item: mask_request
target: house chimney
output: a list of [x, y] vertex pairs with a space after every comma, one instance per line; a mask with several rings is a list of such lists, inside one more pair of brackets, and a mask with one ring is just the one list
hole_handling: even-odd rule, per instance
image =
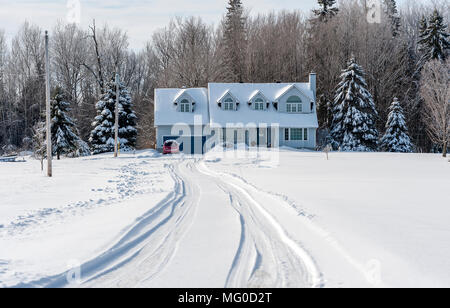
[[316, 97], [317, 78], [316, 73], [312, 72], [311, 72], [309, 76], [309, 82], [310, 90], [314, 93], [314, 97]]

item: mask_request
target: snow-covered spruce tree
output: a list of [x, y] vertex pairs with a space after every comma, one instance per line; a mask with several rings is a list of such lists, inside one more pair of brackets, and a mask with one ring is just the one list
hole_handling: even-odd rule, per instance
[[375, 126], [376, 124], [377, 113], [372, 96], [367, 89], [367, 85], [363, 76], [364, 72], [362, 68], [357, 64], [353, 57], [348, 64], [348, 68], [341, 73], [341, 81], [338, 86], [333, 106], [333, 119], [331, 135], [332, 144], [335, 149], [339, 148], [343, 151], [375, 151], [377, 148], [378, 132]]
[[[97, 114], [93, 123], [93, 129], [89, 140], [91, 144], [92, 150], [94, 155], [114, 151], [115, 129], [115, 115], [116, 93], [116, 82], [112, 80], [106, 84], [105, 91], [101, 98], [96, 104]], [[120, 98], [119, 109], [119, 137], [120, 149], [124, 151], [129, 151], [135, 149], [137, 136], [136, 121], [137, 118], [134, 112], [130, 93], [122, 83], [119, 83]]]
[[390, 111], [388, 119], [386, 126], [386, 132], [381, 141], [380, 149], [383, 151], [390, 152], [411, 153], [413, 150], [413, 146], [411, 140], [409, 136], [404, 114], [403, 109], [400, 104], [396, 97], [390, 107]]
[[325, 21], [325, 22], [333, 17], [338, 14], [339, 10], [338, 8], [334, 7], [336, 0], [318, 0], [318, 3], [321, 9], [313, 10], [313, 12], [317, 19], [321, 21]]
[[89, 149], [86, 143], [79, 138], [77, 132], [75, 124], [71, 118], [66, 114], [68, 113], [70, 104], [66, 101], [65, 97], [60, 88], [57, 88], [53, 99], [51, 103], [51, 123], [52, 145], [53, 155], [56, 155], [58, 160], [60, 159], [61, 155], [65, 154], [73, 157], [90, 155]]
[[422, 53], [422, 57], [420, 62], [422, 66], [427, 62], [431, 60], [436, 60], [445, 61], [448, 56], [448, 54], [450, 47], [449, 37], [450, 35], [447, 31], [448, 25], [444, 25], [444, 19], [437, 9], [433, 13], [428, 20], [424, 16], [420, 22], [419, 35], [419, 49]]

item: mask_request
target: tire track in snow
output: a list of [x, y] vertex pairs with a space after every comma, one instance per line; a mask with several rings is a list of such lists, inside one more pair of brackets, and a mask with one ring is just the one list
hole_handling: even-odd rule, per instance
[[[373, 264], [372, 262], [377, 260], [372, 260], [365, 264], [354, 258], [346, 248], [327, 231], [323, 228], [316, 224], [311, 220], [316, 215], [309, 214], [302, 209], [301, 209], [291, 200], [287, 196], [277, 193], [262, 190], [242, 177], [232, 173], [223, 173], [221, 172], [216, 175], [222, 179], [227, 178], [238, 183], [244, 187], [248, 187], [248, 191], [253, 191], [258, 194], [265, 194], [275, 199], [273, 201], [284, 203], [294, 209], [298, 214], [304, 218], [303, 222], [305, 227], [307, 228], [322, 240], [329, 248], [333, 250], [366, 279], [369, 284], [378, 287], [386, 288], [390, 286], [382, 281], [378, 278], [379, 272], [378, 274], [377, 264]], [[209, 168], [202, 161], [202, 167], [211, 172]], [[322, 286], [324, 286], [326, 282], [322, 281]]]
[[178, 243], [190, 225], [191, 219], [195, 212], [197, 198], [193, 186], [185, 186], [186, 182], [178, 173], [177, 167], [173, 165], [166, 165], [175, 183], [174, 190], [156, 206], [137, 220], [136, 224], [129, 228], [119, 241], [105, 252], [80, 266], [81, 284], [69, 285], [67, 277], [73, 273], [69, 271], [53, 276], [43, 278], [37, 281], [20, 284], [14, 287], [129, 287], [136, 287], [142, 282], [155, 276], [169, 263], [176, 251]]
[[313, 259], [302, 247], [289, 237], [283, 228], [246, 190], [230, 181], [226, 181], [224, 177], [211, 171], [202, 162], [197, 165], [200, 172], [215, 179], [223, 191], [229, 194], [231, 204], [240, 215], [242, 233], [240, 245], [226, 283], [226, 287], [296, 287], [300, 286], [320, 287], [324, 285], [323, 278]]

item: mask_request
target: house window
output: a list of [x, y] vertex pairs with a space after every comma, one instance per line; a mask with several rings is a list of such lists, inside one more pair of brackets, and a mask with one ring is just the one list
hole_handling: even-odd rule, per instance
[[308, 129], [304, 129], [304, 140], [307, 141], [308, 141]]
[[230, 110], [234, 110], [234, 103], [224, 103], [224, 109], [228, 111]]
[[229, 98], [227, 98], [224, 102], [224, 110], [228, 111], [231, 110], [235, 110], [234, 106], [234, 102], [233, 99]]
[[288, 113], [302, 113], [303, 111], [303, 107], [301, 99], [297, 96], [292, 96], [287, 100], [286, 111]]
[[254, 107], [255, 110], [264, 110], [264, 100], [260, 98], [259, 98], [255, 100]]
[[295, 141], [302, 141], [302, 136], [303, 132], [301, 128], [294, 128], [290, 129], [290, 140]]
[[302, 113], [303, 111], [303, 107], [301, 103], [287, 103], [287, 105], [286, 109], [287, 113]]
[[185, 100], [183, 100], [180, 104], [180, 111], [183, 112], [189, 113], [190, 111], [190, 105], [189, 101]]
[[289, 130], [287, 127], [285, 130], [285, 141], [289, 141]]

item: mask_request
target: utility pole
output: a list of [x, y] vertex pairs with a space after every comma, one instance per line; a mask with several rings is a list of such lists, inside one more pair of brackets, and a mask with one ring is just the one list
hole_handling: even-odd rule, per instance
[[45, 31], [45, 50], [46, 72], [46, 126], [47, 148], [47, 173], [48, 177], [52, 177], [52, 149], [51, 128], [51, 115], [50, 92], [50, 69], [49, 52], [49, 48], [48, 44], [49, 40], [48, 31]]
[[115, 114], [115, 134], [114, 153], [114, 157], [117, 158], [118, 156], [118, 152], [119, 124], [119, 109], [120, 95], [119, 76], [118, 70], [115, 71], [117, 71], [116, 76], [116, 95]]

